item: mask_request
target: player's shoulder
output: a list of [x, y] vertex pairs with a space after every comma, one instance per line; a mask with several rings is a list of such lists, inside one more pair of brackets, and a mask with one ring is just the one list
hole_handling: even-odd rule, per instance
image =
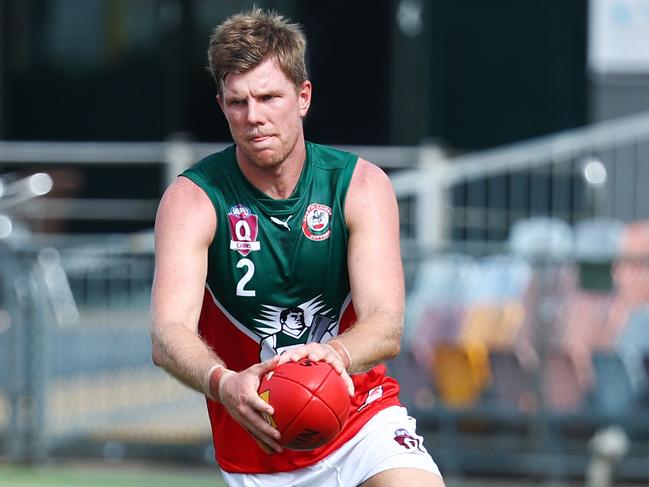
[[328, 170], [343, 169], [354, 164], [359, 157], [355, 154], [341, 149], [326, 145], [306, 141], [307, 154], [312, 164], [323, 169]]
[[183, 176], [180, 176], [168, 186], [163, 195], [160, 202], [156, 219], [181, 220], [203, 219], [215, 217], [213, 206], [208, 196], [203, 189], [193, 181]]
[[387, 189], [391, 189], [391, 183], [389, 178], [385, 171], [375, 164], [363, 158], [359, 157], [354, 170], [351, 183], [350, 190], [354, 189], [358, 189], [372, 193], [377, 192], [381, 193]]
[[165, 191], [163, 197], [163, 202], [166, 202], [178, 204], [185, 204], [199, 203], [208, 199], [204, 190], [194, 181], [184, 176], [179, 176], [171, 183]]
[[345, 203], [345, 214], [348, 227], [352, 228], [354, 222], [367, 220], [367, 214], [383, 215], [387, 212], [392, 213], [392, 209], [396, 206], [396, 197], [390, 180], [386, 173], [377, 165], [362, 158], [359, 158], [352, 177]]

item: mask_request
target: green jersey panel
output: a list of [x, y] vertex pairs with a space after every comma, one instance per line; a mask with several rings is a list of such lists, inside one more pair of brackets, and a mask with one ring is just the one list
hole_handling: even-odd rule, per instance
[[234, 326], [247, 336], [259, 349], [259, 360], [265, 360], [289, 348], [313, 341], [323, 342], [338, 334], [340, 318], [351, 299], [347, 263], [347, 231], [344, 215], [345, 198], [358, 157], [350, 153], [307, 142], [305, 164], [293, 194], [288, 199], [273, 199], [251, 184], [245, 177], [237, 164], [235, 145], [205, 158], [182, 174], [204, 190], [214, 205], [217, 217], [217, 229], [208, 252], [207, 286], [217, 306]]

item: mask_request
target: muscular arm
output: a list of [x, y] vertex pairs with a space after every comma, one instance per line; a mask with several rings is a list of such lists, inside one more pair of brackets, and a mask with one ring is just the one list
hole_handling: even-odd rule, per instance
[[213, 206], [204, 192], [190, 180], [181, 177], [170, 186], [162, 198], [156, 218], [155, 231], [155, 243], [156, 263], [152, 294], [152, 341], [153, 361], [188, 386], [209, 395], [207, 388], [207, 375], [210, 368], [217, 363], [222, 363], [198, 335], [198, 321], [202, 304], [207, 267], [207, 250], [216, 229], [216, 217]]
[[345, 218], [349, 230], [348, 253], [348, 270], [350, 278], [352, 298], [358, 320], [351, 328], [328, 343], [331, 348], [314, 342], [282, 354], [280, 363], [297, 360], [302, 357], [308, 357], [313, 360], [323, 360], [333, 365], [347, 382], [350, 394], [353, 394], [353, 385], [348, 375], [365, 371], [377, 364], [394, 357], [398, 354], [403, 323], [404, 295], [404, 283], [400, 252], [397, 202], [390, 181], [383, 171], [367, 161], [359, 159], [349, 187], [345, 205]]
[[353, 327], [337, 338], [347, 350], [351, 358], [350, 374], [365, 371], [377, 364], [395, 357], [399, 351], [402, 330], [405, 292], [399, 240], [398, 206], [392, 186], [386, 174], [376, 166], [359, 158], [346, 198], [345, 213], [349, 230], [348, 261], [352, 297], [357, 317], [357, 321]]
[[170, 186], [163, 197], [156, 217], [155, 234], [156, 264], [152, 295], [152, 327], [151, 332], [153, 361], [182, 382], [213, 399], [219, 400], [237, 422], [250, 432], [265, 452], [282, 451], [278, 443], [279, 433], [263, 419], [263, 414], [273, 414], [273, 408], [257, 395], [260, 376], [277, 365], [277, 358], [254, 365], [240, 372], [235, 373], [224, 368], [214, 369], [217, 364], [224, 366], [223, 362], [199, 336], [198, 327], [207, 273], [207, 256], [209, 246], [215, 233], [217, 223], [214, 209], [206, 194], [190, 180], [181, 177]]

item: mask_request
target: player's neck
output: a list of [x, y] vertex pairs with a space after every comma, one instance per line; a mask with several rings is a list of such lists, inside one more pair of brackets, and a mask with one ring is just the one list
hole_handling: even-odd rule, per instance
[[306, 159], [306, 151], [304, 139], [298, 141], [293, 151], [289, 154], [287, 158], [277, 165], [270, 167], [263, 167], [253, 164], [244, 157], [238, 157], [239, 167], [249, 182], [270, 197], [274, 199], [287, 199], [292, 195], [299, 181]]

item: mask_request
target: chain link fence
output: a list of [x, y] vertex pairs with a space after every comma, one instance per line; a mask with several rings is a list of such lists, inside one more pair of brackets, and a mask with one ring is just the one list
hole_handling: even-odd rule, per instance
[[[388, 368], [402, 382], [402, 400], [416, 417], [436, 460], [448, 475], [491, 474], [584, 477], [592, 458], [592, 436], [615, 424], [628, 442], [628, 450], [617, 466], [619, 475], [631, 480], [647, 480], [649, 455], [649, 380], [649, 260], [630, 251], [617, 256], [581, 258], [572, 247], [562, 247], [553, 221], [527, 221], [526, 233], [541, 225], [547, 235], [556, 235], [551, 252], [529, 245], [537, 240], [513, 236], [499, 252], [478, 255], [459, 252], [403, 255], [408, 279], [408, 303], [402, 353]], [[211, 461], [210, 431], [203, 398], [151, 364], [149, 335], [149, 302], [154, 260], [150, 245], [125, 238], [3, 249], [0, 255], [2, 306], [0, 314], [0, 429], [2, 454], [14, 460], [38, 462], [50, 457], [163, 458], [172, 460]], [[618, 228], [625, 241], [641, 247], [649, 228], [645, 222]], [[569, 228], [571, 241], [576, 241], [576, 229]]]
[[2, 256], [3, 299], [5, 322], [0, 335], [0, 365], [3, 371], [0, 387], [0, 431], [4, 440], [3, 452], [15, 460], [38, 461], [57, 454], [80, 456], [89, 455], [118, 459], [138, 451], [154, 455], [168, 445], [187, 446], [209, 457], [210, 431], [203, 397], [181, 385], [152, 364], [149, 334], [149, 306], [154, 257], [150, 251], [134, 252], [125, 245], [95, 243], [73, 247], [5, 250]]
[[390, 367], [402, 384], [402, 399], [427, 432], [431, 448], [445, 471], [563, 477], [583, 477], [600, 450], [601, 437], [615, 439], [607, 461], [616, 466], [621, 478], [649, 480], [649, 234], [649, 220], [625, 224], [609, 219], [585, 220], [572, 227], [558, 219], [532, 218], [515, 224], [508, 241], [496, 252], [481, 254], [448, 251], [413, 259], [402, 354]]

